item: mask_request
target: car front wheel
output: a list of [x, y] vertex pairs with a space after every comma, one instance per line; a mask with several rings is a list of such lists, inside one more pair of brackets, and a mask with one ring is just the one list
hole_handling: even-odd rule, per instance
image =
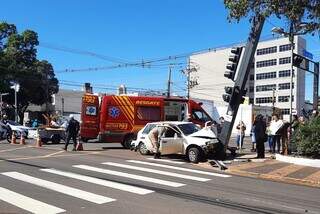
[[150, 153], [146, 146], [143, 142], [140, 142], [138, 148], [139, 153], [142, 155], [148, 155]]
[[197, 163], [201, 160], [202, 156], [202, 154], [200, 150], [198, 148], [194, 147], [192, 148], [190, 148], [187, 153], [187, 157], [189, 161], [193, 163]]

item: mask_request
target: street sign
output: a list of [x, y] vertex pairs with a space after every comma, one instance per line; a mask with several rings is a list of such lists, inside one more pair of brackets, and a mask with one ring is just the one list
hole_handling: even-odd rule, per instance
[[303, 49], [303, 56], [304, 56], [310, 59], [313, 59], [313, 54], [312, 53], [307, 51], [308, 50]]

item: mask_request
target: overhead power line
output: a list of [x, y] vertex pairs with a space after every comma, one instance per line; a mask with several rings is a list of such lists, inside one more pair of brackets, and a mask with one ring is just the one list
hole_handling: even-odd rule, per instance
[[43, 42], [42, 42], [38, 45], [41, 47], [54, 50], [60, 51], [77, 54], [81, 55], [85, 55], [97, 58], [115, 63], [129, 63], [130, 61], [122, 59], [115, 57], [106, 56], [104, 55], [95, 53], [90, 51], [77, 49], [66, 47], [55, 45]]

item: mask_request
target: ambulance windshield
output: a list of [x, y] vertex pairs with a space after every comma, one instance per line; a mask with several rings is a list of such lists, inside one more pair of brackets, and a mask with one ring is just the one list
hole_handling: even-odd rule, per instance
[[192, 115], [193, 119], [204, 122], [211, 121], [211, 120], [207, 114], [202, 110], [193, 109], [192, 111]]

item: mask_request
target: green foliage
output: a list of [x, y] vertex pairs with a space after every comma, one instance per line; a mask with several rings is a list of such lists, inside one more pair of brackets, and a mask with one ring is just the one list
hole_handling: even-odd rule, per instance
[[12, 105], [14, 104], [14, 91], [10, 89], [10, 85], [15, 82], [20, 84], [20, 90], [18, 93], [18, 111], [21, 120], [23, 117], [23, 113], [31, 103], [32, 104], [40, 105], [50, 101], [51, 95], [58, 92], [58, 81], [55, 77], [54, 71], [52, 66], [47, 60], [39, 61], [37, 58], [37, 54], [38, 36], [36, 32], [30, 30], [26, 30], [19, 34], [14, 25], [3, 22], [0, 22], [0, 92], [9, 92], [11, 96], [5, 96], [4, 101]]
[[320, 30], [320, 4], [319, 0], [224, 0], [225, 7], [229, 10], [229, 14], [228, 18], [230, 21], [233, 20], [239, 21], [241, 18], [251, 16], [260, 15], [267, 18], [274, 15], [279, 18], [284, 18], [288, 20], [293, 23], [297, 26], [302, 23], [304, 24], [304, 33], [313, 33]]
[[296, 132], [294, 136], [294, 141], [296, 145], [298, 153], [301, 155], [316, 158], [320, 158], [320, 117], [316, 117], [307, 122], [303, 125], [300, 125]]

